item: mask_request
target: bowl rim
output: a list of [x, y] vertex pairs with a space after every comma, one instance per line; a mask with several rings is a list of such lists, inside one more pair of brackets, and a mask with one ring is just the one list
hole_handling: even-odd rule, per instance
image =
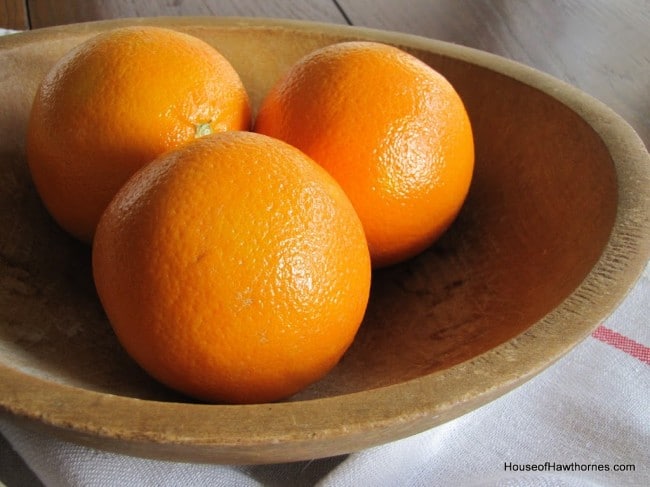
[[[152, 401], [97, 392], [35, 377], [0, 363], [0, 413], [30, 427], [37, 427], [76, 442], [143, 456], [218, 463], [269, 463], [343, 454], [414, 434], [464, 414], [514, 389], [558, 360], [592, 332], [594, 328], [616, 308], [638, 279], [650, 256], [650, 155], [632, 127], [605, 104], [567, 83], [521, 63], [469, 47], [415, 35], [369, 28], [300, 20], [239, 17], [160, 17], [98, 21], [46, 28], [0, 37], [0, 50], [75, 35], [83, 35], [125, 25], [156, 25], [174, 28], [239, 29], [319, 32], [328, 36], [360, 38], [433, 52], [496, 72], [526, 84], [554, 98], [584, 119], [606, 144], [615, 167], [619, 192], [616, 217], [609, 239], [598, 262], [575, 291], [556, 308], [518, 336], [465, 362], [406, 382], [350, 394], [299, 401], [249, 405], [216, 405]], [[562, 338], [553, 332], [558, 319], [569, 314], [573, 320], [563, 323]], [[192, 422], [179, 421], [180, 414], [190, 412]], [[65, 405], [71, 396], [77, 405], [72, 412]], [[530, 351], [542, 347], [549, 352], [541, 356]], [[596, 294], [600, 301], [595, 305], [590, 301]], [[125, 422], [118, 413], [130, 418]]]

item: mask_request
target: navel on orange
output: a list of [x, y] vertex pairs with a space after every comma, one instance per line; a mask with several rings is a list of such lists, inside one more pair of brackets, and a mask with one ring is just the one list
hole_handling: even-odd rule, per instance
[[300, 149], [329, 171], [346, 191], [361, 219], [366, 233], [374, 267], [390, 265], [411, 257], [425, 249], [447, 229], [461, 208], [469, 189], [474, 166], [474, 147], [470, 122], [462, 101], [452, 85], [439, 73], [418, 59], [395, 47], [373, 42], [345, 42], [318, 49], [300, 60], [277, 82], [262, 102], [254, 127], [255, 131], [281, 139]]
[[370, 259], [362, 225], [346, 194], [329, 174], [300, 151], [279, 140], [249, 132], [228, 132], [208, 136], [165, 154], [136, 173], [120, 190], [99, 221], [93, 245], [93, 271], [98, 294], [117, 336], [128, 353], [155, 378], [173, 388], [203, 400], [242, 403], [266, 402], [292, 395], [329, 372], [350, 345], [364, 316], [370, 288]]
[[139, 168], [160, 154], [206, 133], [249, 128], [250, 112], [248, 96], [238, 75], [228, 61], [211, 46], [195, 37], [167, 29], [144, 26], [133, 26], [104, 32], [77, 46], [55, 64], [45, 77], [36, 93], [29, 121], [26, 147], [28, 164], [37, 189], [46, 207], [60, 225], [79, 239], [90, 241], [101, 213], [122, 184]]

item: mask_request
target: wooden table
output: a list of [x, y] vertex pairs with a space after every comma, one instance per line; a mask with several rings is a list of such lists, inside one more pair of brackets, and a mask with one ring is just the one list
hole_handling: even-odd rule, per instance
[[650, 5], [648, 0], [342, 0], [191, 0], [158, 2], [153, 0], [72, 0], [64, 2], [57, 0], [0, 0], [0, 27], [16, 29], [32, 29], [71, 23], [125, 17], [205, 15], [283, 17], [370, 27], [411, 33], [470, 46], [504, 56], [532, 66], [571, 83], [604, 102], [621, 115], [638, 131], [646, 146], [650, 146]]
[[[25, 30], [78, 22], [127, 17], [206, 15], [282, 17], [370, 27], [411, 33], [470, 46], [510, 58], [547, 72], [580, 88], [604, 102], [621, 115], [637, 130], [646, 145], [650, 147], [650, 5], [648, 0], [312, 0], [301, 1], [273, 0], [188, 0], [159, 2], [152, 0], [72, 0], [65, 2], [54, 0], [0, 0], [0, 28]], [[37, 481], [18, 459], [5, 455], [0, 462], [0, 481], [12, 485], [39, 485]], [[0, 451], [9, 452], [8, 447], [0, 437]]]

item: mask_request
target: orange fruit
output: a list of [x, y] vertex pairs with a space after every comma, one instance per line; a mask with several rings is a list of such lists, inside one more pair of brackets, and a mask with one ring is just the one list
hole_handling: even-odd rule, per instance
[[361, 219], [366, 233], [374, 267], [390, 265], [416, 255], [430, 245], [447, 229], [458, 213], [468, 193], [474, 167], [474, 146], [470, 122], [461, 98], [450, 83], [440, 74], [420, 60], [395, 47], [373, 42], [343, 42], [318, 49], [299, 60], [271, 89], [263, 101], [255, 122], [254, 130], [283, 140], [300, 149], [329, 171], [346, 191]]
[[325, 375], [335, 365], [352, 342], [365, 313], [370, 287], [370, 258], [361, 222], [342, 189], [326, 171], [298, 150], [278, 140], [250, 132], [230, 132], [211, 135], [164, 154], [138, 172], [123, 186], [100, 219], [93, 245], [93, 272], [99, 297], [118, 338], [128, 353], [152, 376], [172, 388], [202, 400], [241, 403], [267, 402], [290, 396]]
[[122, 184], [139, 168], [164, 152], [210, 132], [246, 129], [250, 127], [250, 110], [248, 96], [238, 75], [230, 63], [211, 46], [195, 37], [168, 29], [143, 26], [113, 29], [100, 34], [74, 48], [54, 65], [44, 78], [35, 95], [28, 125], [26, 148], [28, 164], [37, 190], [47, 209], [63, 228], [81, 240], [90, 241], [101, 213]]

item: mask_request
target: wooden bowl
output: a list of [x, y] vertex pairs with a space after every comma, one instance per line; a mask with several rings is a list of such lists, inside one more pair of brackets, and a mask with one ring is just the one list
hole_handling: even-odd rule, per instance
[[[549, 76], [497, 56], [425, 38], [366, 29], [293, 21], [203, 18], [163, 18], [81, 24], [31, 32], [0, 39], [0, 412], [20, 423], [75, 442], [146, 457], [213, 463], [270, 463], [322, 457], [354, 451], [410, 435], [455, 418], [511, 390], [545, 369], [586, 337], [617, 306], [638, 277], [650, 254], [650, 158], [641, 140], [624, 121], [598, 101]], [[96, 298], [89, 266], [90, 249], [66, 236], [46, 213], [32, 185], [24, 156], [24, 134], [32, 96], [42, 76], [64, 52], [100, 31], [135, 22], [173, 27], [207, 40], [229, 58], [242, 77], [256, 106], [276, 78], [302, 55], [320, 46], [349, 39], [367, 39], [398, 45], [441, 71], [456, 87], [466, 103], [475, 132], [477, 156], [475, 178], [464, 210], [447, 234], [426, 252], [406, 263], [376, 272], [368, 312], [356, 341], [336, 369], [323, 380], [289, 400], [271, 404], [237, 406], [199, 404], [163, 388], [141, 371], [120, 348]]]

